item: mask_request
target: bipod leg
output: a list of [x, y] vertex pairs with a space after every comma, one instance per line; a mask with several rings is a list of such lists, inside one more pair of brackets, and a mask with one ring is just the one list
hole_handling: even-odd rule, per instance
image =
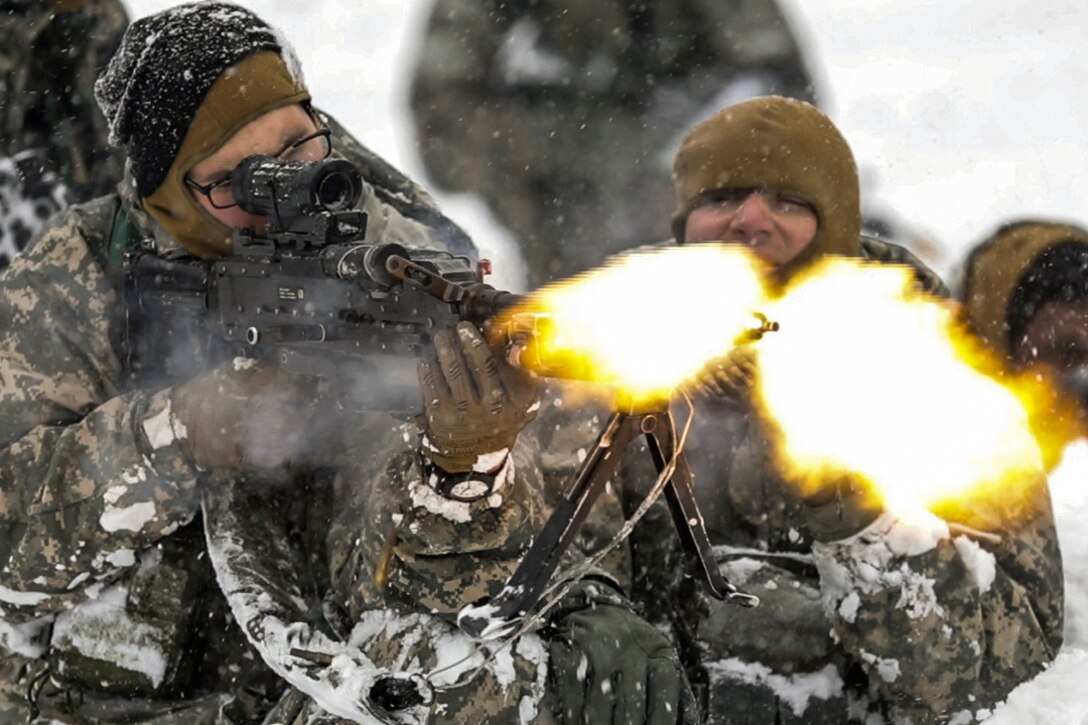
[[664, 491], [675, 526], [685, 549], [694, 561], [699, 575], [708, 590], [715, 598], [748, 607], [757, 606], [758, 597], [741, 592], [721, 574], [713, 554], [701, 512], [698, 507], [693, 490], [693, 477], [685, 455], [676, 449], [674, 421], [671, 412], [667, 411], [644, 416], [643, 426], [648, 446], [659, 474], [664, 470], [670, 460], [674, 460], [674, 469]]
[[467, 634], [478, 639], [490, 639], [506, 634], [513, 624], [535, 608], [568, 547], [573, 541], [596, 500], [620, 464], [625, 450], [638, 436], [646, 432], [645, 423], [648, 416], [615, 411], [611, 416], [590, 452], [556, 504], [552, 514], [500, 593], [487, 603], [470, 605], [459, 611], [458, 626]]

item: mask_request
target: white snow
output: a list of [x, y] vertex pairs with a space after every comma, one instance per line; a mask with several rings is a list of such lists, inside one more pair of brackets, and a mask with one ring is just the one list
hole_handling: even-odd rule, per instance
[[32, 658], [40, 657], [45, 653], [48, 633], [54, 617], [50, 616], [20, 624], [11, 623], [0, 620], [0, 650], [5, 650]]
[[838, 613], [847, 623], [854, 623], [856, 619], [857, 611], [860, 605], [860, 596], [857, 591], [851, 591], [841, 601], [838, 608]]
[[145, 525], [154, 519], [156, 515], [156, 508], [153, 502], [146, 501], [135, 503], [126, 507], [118, 507], [107, 505], [99, 520], [100, 527], [111, 533], [122, 530], [137, 532], [141, 531]]
[[51, 595], [44, 593], [12, 590], [0, 585], [0, 601], [19, 606], [35, 606], [49, 599]]
[[952, 540], [962, 559], [978, 585], [980, 593], [988, 593], [996, 575], [996, 559], [992, 554], [982, 549], [977, 543], [965, 536], [958, 536]]
[[826, 700], [843, 692], [843, 683], [836, 668], [831, 664], [816, 672], [795, 674], [786, 676], [774, 673], [762, 664], [746, 662], [737, 658], [730, 658], [721, 661], [709, 663], [706, 668], [715, 676], [724, 676], [750, 684], [765, 684], [773, 689], [778, 696], [789, 705], [796, 716], [801, 717], [807, 708], [810, 699], [814, 698]]
[[719, 568], [723, 576], [731, 583], [735, 586], [742, 588], [746, 585], [751, 576], [763, 568], [765, 561], [748, 558], [741, 558], [719, 563]]
[[142, 424], [145, 436], [152, 449], [157, 450], [167, 447], [174, 442], [176, 438], [173, 426], [173, 419], [170, 402], [168, 400], [166, 406], [156, 415], [144, 420]]
[[[407, 485], [413, 507], [422, 508], [430, 513], [458, 523], [467, 523], [471, 520], [472, 503], [452, 500], [441, 495], [430, 485], [417, 481], [412, 481]], [[431, 474], [432, 484], [437, 484], [437, 476]]]
[[[911, 569], [909, 561], [901, 558], [917, 556], [933, 548], [942, 537], [948, 535], [948, 528], [935, 517], [921, 521], [906, 522], [887, 512], [861, 532], [845, 540], [814, 544], [812, 553], [822, 581], [821, 595], [829, 613], [841, 608], [853, 592], [874, 593], [889, 589], [899, 591], [898, 607], [904, 610], [911, 619], [919, 619], [932, 614], [943, 615], [933, 588], [935, 581]], [[851, 611], [851, 603], [846, 603], [846, 611]]]
[[487, 473], [493, 471], [499, 465], [504, 462], [509, 452], [509, 448], [504, 448], [499, 450], [478, 455], [472, 467], [472, 471]]
[[134, 618], [126, 612], [125, 605], [128, 594], [128, 586], [118, 585], [103, 591], [97, 599], [87, 601], [75, 608], [57, 615], [52, 636], [53, 646], [73, 649], [90, 658], [110, 662], [131, 671], [144, 674], [155, 688], [162, 683], [167, 667], [165, 644], [159, 640], [163, 635], [160, 628]]
[[258, 361], [254, 358], [248, 358], [239, 356], [232, 359], [232, 369], [237, 372], [251, 370], [257, 367]]
[[886, 682], [891, 683], [895, 682], [901, 674], [899, 662], [895, 659], [883, 658], [871, 653], [861, 650], [859, 653], [860, 658], [870, 665], [875, 667], [878, 675]]

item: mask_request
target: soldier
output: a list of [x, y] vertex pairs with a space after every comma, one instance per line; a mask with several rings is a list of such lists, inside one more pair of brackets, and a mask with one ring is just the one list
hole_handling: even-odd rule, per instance
[[47, 219], [68, 203], [85, 201], [111, 191], [122, 176], [120, 154], [108, 146], [106, 120], [94, 102], [93, 83], [117, 47], [129, 20], [120, 0], [19, 0], [0, 4], [0, 268], [6, 267]]
[[[263, 229], [267, 220], [237, 207], [230, 180], [240, 160], [256, 153], [312, 162], [336, 153], [363, 169], [367, 239], [473, 254], [472, 244], [415, 185], [313, 108], [293, 53], [278, 32], [241, 6], [204, 1], [172, 8], [134, 22], [95, 89], [115, 143], [125, 151], [128, 171], [117, 192], [71, 208], [54, 219], [11, 266], [0, 289], [0, 458], [0, 716], [34, 722], [237, 723], [379, 718], [397, 721], [547, 721], [547, 655], [532, 632], [466, 674], [464, 640], [412, 590], [411, 570], [389, 569], [390, 592], [352, 565], [382, 496], [411, 497], [401, 554], [419, 569], [457, 574], [439, 585], [438, 598], [472, 596], [488, 583], [471, 567], [504, 566], [536, 526], [531, 468], [514, 475], [515, 439], [531, 417], [534, 389], [494, 360], [471, 328], [438, 336], [439, 382], [463, 391], [449, 363], [464, 356], [488, 372], [486, 401], [438, 396], [425, 425], [434, 463], [453, 473], [497, 448], [513, 451], [472, 475], [502, 477], [506, 492], [531, 502], [518, 511], [494, 516], [498, 498], [444, 504], [426, 478], [421, 488], [397, 489], [399, 468], [379, 466], [405, 433], [397, 421], [341, 411], [311, 377], [293, 375], [274, 364], [236, 358], [206, 320], [167, 314], [150, 318], [126, 299], [126, 254], [138, 250], [198, 271], [230, 252], [233, 229]], [[677, 710], [684, 680], [667, 641], [614, 595], [582, 587], [550, 621], [577, 660], [595, 623], [610, 623], [609, 640], [633, 638], [646, 652], [668, 666], [668, 707]], [[437, 664], [446, 672], [419, 699], [404, 701], [404, 689]], [[380, 704], [371, 698], [379, 667], [392, 683]], [[463, 513], [452, 504], [473, 507], [471, 525], [452, 526]], [[473, 438], [486, 431], [483, 446], [464, 440], [467, 409]], [[467, 499], [473, 485], [449, 490]]]
[[1076, 225], [1040, 220], [1022, 220], [1001, 225], [989, 238], [971, 250], [965, 268], [962, 295], [968, 322], [972, 329], [993, 348], [1017, 367], [1036, 366], [1043, 369], [1088, 411], [1088, 319], [1085, 314], [1088, 297], [1088, 232]]
[[[1076, 456], [1063, 456], [1064, 444], [1076, 438], [1083, 438], [1088, 417], [1088, 263], [1088, 231], [1078, 225], [1042, 219], [1025, 219], [1003, 224], [967, 255], [961, 292], [968, 326], [1016, 370], [1039, 375], [1054, 384], [1053, 396], [1039, 422], [1044, 433], [1054, 444], [1048, 451], [1048, 465], [1061, 463], [1060, 471], [1055, 471], [1054, 504], [1059, 536], [1074, 535], [1085, 513]], [[1079, 645], [1088, 633], [1088, 623], [1077, 607], [1088, 595], [1084, 583], [1088, 562], [1081, 546], [1063, 548], [1066, 605], [1064, 639], [1067, 647]], [[1076, 485], [1062, 489], [1057, 487], [1061, 477]]]
[[[711, 541], [723, 554], [723, 571], [762, 601], [757, 608], [743, 611], [694, 591], [680, 575], [668, 511], [657, 505], [637, 526], [632, 538], [636, 594], [648, 612], [672, 612], [661, 624], [673, 627], [710, 723], [832, 723], [881, 721], [972, 722], [1053, 659], [1062, 642], [1062, 568], [1046, 482], [1034, 481], [1023, 511], [996, 503], [989, 510], [946, 515], [946, 525], [915, 549], [898, 545], [916, 531], [848, 484], [831, 486], [803, 498], [776, 466], [767, 432], [754, 411], [750, 390], [754, 369], [750, 356], [734, 356], [730, 362], [705, 373], [695, 425], [686, 448]], [[903, 250], [861, 238], [857, 172], [850, 148], [830, 119], [809, 104], [770, 96], [727, 107], [687, 135], [673, 164], [677, 205], [672, 227], [678, 244], [717, 240], [745, 244], [770, 265], [772, 279], [783, 284], [827, 254], [913, 264], [921, 287], [940, 295], [942, 283]], [[976, 545], [994, 561], [993, 579], [984, 585], [968, 575], [968, 554]], [[625, 473], [625, 498], [639, 499], [651, 472], [639, 469], [641, 458], [633, 455]], [[928, 606], [909, 607], [913, 584], [924, 585]], [[985, 531], [970, 542], [949, 531]]]
[[530, 287], [592, 267], [614, 252], [666, 238], [669, 211], [669, 163], [679, 139], [677, 133], [729, 101], [763, 93], [776, 93], [816, 102], [811, 76], [785, 17], [774, 0], [650, 2], [611, 0], [607, 2], [438, 0], [432, 12], [412, 85], [411, 100], [419, 146], [428, 175], [443, 190], [478, 193], [517, 240], [525, 261]]

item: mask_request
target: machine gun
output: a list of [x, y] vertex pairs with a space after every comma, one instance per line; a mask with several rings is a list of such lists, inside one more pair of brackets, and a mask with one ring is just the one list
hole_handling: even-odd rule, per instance
[[214, 262], [168, 260], [141, 249], [126, 256], [126, 309], [144, 319], [156, 321], [179, 315], [193, 318], [232, 354], [274, 361], [288, 371], [337, 381], [337, 394], [346, 407], [399, 410], [417, 407], [419, 398], [414, 365], [404, 365], [404, 359], [428, 353], [434, 332], [464, 319], [481, 324], [499, 310], [516, 302], [520, 297], [483, 283], [484, 268], [465, 256], [434, 249], [409, 249], [397, 243], [365, 243], [367, 215], [355, 208], [363, 192], [362, 174], [348, 161], [336, 158], [315, 162], [286, 161], [256, 155], [243, 161], [233, 175], [232, 190], [240, 208], [267, 218], [267, 230], [235, 230], [232, 255]]
[[[151, 318], [189, 313], [237, 354], [272, 360], [292, 372], [356, 382], [353, 404], [363, 408], [406, 409], [419, 406], [413, 365], [404, 366], [404, 358], [428, 354], [434, 332], [465, 319], [481, 325], [522, 299], [483, 283], [483, 270], [467, 257], [429, 249], [408, 249], [396, 243], [365, 243], [366, 215], [355, 209], [363, 190], [360, 172], [347, 161], [294, 162], [258, 156], [244, 160], [233, 174], [232, 191], [241, 209], [267, 217], [267, 231], [237, 230], [233, 236], [234, 255], [212, 263], [169, 261], [142, 249], [126, 257], [126, 295], [129, 309]], [[682, 540], [711, 595], [751, 607], [757, 599], [738, 591], [718, 571], [693, 491], [690, 471], [674, 437], [672, 415], [664, 404], [651, 410], [616, 411], [503, 592], [487, 607], [466, 607], [458, 621], [463, 630], [478, 639], [503, 635], [537, 605], [562, 556], [631, 443], [644, 434], [659, 471], [672, 466], [664, 491]], [[401, 677], [379, 677], [368, 697], [390, 713], [425, 703], [427, 694]], [[506, 357], [516, 363], [520, 341], [514, 337]], [[390, 378], [407, 370], [409, 376], [391, 385]]]

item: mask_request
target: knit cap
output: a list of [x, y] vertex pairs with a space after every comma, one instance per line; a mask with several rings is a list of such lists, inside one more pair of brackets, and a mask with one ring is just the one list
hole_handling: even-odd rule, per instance
[[195, 113], [213, 84], [225, 70], [244, 58], [260, 51], [273, 51], [282, 56], [299, 89], [304, 88], [300, 71], [293, 51], [277, 31], [247, 9], [225, 2], [196, 2], [177, 6], [131, 23], [117, 52], [95, 85], [95, 96], [109, 123], [111, 144], [123, 147], [129, 157], [138, 193], [143, 198], [153, 193], [163, 181], [181, 145]]
[[826, 115], [810, 104], [790, 98], [771, 96], [754, 98], [725, 108], [693, 129], [683, 141], [674, 161], [673, 176], [677, 204], [673, 230], [678, 240], [682, 240], [687, 217], [708, 192], [726, 189], [777, 189], [797, 193], [812, 205], [819, 220], [815, 240], [796, 258], [779, 267], [775, 274], [784, 279], [823, 255], [857, 256], [860, 252], [859, 239], [861, 228], [860, 195], [856, 164], [846, 140]]

